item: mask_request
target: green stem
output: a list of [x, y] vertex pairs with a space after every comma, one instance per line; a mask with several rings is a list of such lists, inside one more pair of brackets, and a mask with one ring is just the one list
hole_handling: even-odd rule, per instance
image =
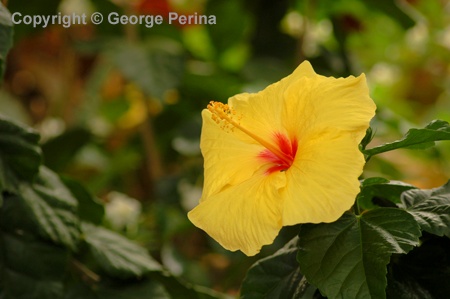
[[357, 199], [356, 198], [354, 205], [352, 207], [353, 211], [355, 215], [360, 215], [361, 212], [359, 207]]
[[83, 264], [77, 260], [75, 259], [74, 258], [71, 262], [75, 269], [82, 274], [84, 279], [86, 279], [95, 283], [98, 283], [101, 279], [101, 277], [100, 276], [89, 269]]

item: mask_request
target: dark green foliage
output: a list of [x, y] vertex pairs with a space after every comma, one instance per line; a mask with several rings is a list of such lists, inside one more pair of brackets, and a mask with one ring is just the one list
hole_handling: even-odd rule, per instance
[[357, 197], [357, 201], [360, 209], [370, 209], [376, 206], [395, 207], [397, 203], [400, 203], [400, 197], [403, 192], [411, 189], [415, 189], [415, 187], [407, 184], [400, 181], [390, 181], [386, 179], [382, 178], [369, 178], [362, 181], [361, 186], [361, 191]]
[[80, 238], [80, 225], [77, 213], [77, 201], [65, 187], [57, 175], [44, 167], [42, 166], [34, 184], [24, 183], [20, 184], [17, 194], [24, 208], [23, 215], [31, 220], [34, 224], [39, 235], [61, 245], [65, 245], [74, 251]]
[[[62, 134], [48, 141], [42, 145], [43, 156], [45, 165], [54, 171], [60, 171], [64, 169], [71, 160], [76, 153], [91, 140], [92, 136], [90, 132], [83, 128], [73, 128], [68, 130]], [[61, 148], [67, 149], [61, 152]]]
[[313, 225], [309, 224], [301, 226], [299, 237], [299, 250], [297, 258], [300, 265], [300, 269], [310, 283], [318, 287], [322, 294], [330, 298], [385, 298], [386, 278], [386, 267], [392, 254], [406, 253], [419, 244], [420, 230], [413, 217], [404, 211], [392, 208], [379, 208], [367, 212], [359, 216], [351, 214], [346, 214], [334, 223]]
[[63, 298], [64, 290], [63, 280], [68, 268], [70, 255], [68, 250], [57, 246], [53, 244], [41, 241], [32, 236], [25, 233], [20, 234], [8, 233], [0, 233], [0, 259], [4, 262], [0, 269], [0, 290], [1, 298], [9, 299], [30, 298], [40, 298], [44, 299]]
[[4, 7], [2, 3], [0, 3], [0, 83], [2, 79], [5, 67], [5, 63], [7, 54], [12, 45], [13, 28], [12, 26], [11, 15], [8, 10]]
[[450, 286], [448, 282], [450, 279], [450, 239], [446, 237], [439, 237], [428, 234], [424, 234], [421, 246], [411, 251], [408, 255], [394, 256], [389, 267], [387, 292], [388, 298], [397, 299], [409, 298], [426, 299], [430, 298], [437, 299], [450, 297]]
[[105, 213], [103, 204], [91, 194], [78, 182], [72, 179], [66, 177], [61, 179], [65, 186], [69, 189], [72, 194], [78, 201], [78, 216], [80, 220], [84, 221], [98, 225], [102, 223], [104, 214]]
[[[68, 179], [61, 180], [57, 174], [41, 165], [41, 150], [37, 143], [40, 137], [28, 128], [11, 122], [1, 116], [0, 121], [0, 152], [1, 194], [4, 202], [0, 209], [0, 299], [24, 299], [28, 298], [45, 299], [100, 299], [107, 298], [136, 299], [145, 297], [154, 298], [183, 298], [169, 295], [165, 285], [157, 280], [174, 279], [162, 271], [161, 265], [151, 258], [146, 249], [113, 232], [99, 226], [103, 219], [104, 207], [87, 190], [75, 181]], [[218, 298], [219, 294], [204, 292], [177, 282], [179, 293], [191, 292], [200, 298]], [[77, 259], [91, 256], [85, 260], [89, 267]], [[90, 266], [94, 269], [99, 269], [101, 276], [91, 271]], [[87, 277], [91, 278], [87, 283], [81, 281]], [[152, 272], [153, 278], [147, 277]]]
[[292, 298], [296, 299], [305, 298], [310, 298], [317, 288], [311, 286], [301, 273], [296, 259], [298, 251], [298, 238], [296, 237], [283, 248], [278, 251], [273, 255], [260, 260], [250, 268], [244, 281], [241, 290], [241, 299], [278, 298]]
[[161, 266], [148, 255], [147, 251], [143, 248], [130, 242], [125, 238], [104, 228], [85, 223], [83, 226], [83, 232], [85, 240], [94, 258], [101, 268], [110, 276], [125, 279], [133, 277], [140, 277], [151, 271], [161, 271]]
[[29, 128], [19, 125], [0, 115], [0, 130], [2, 133], [0, 137], [0, 191], [16, 192], [20, 181], [22, 180], [26, 182], [31, 183], [39, 170], [41, 159], [41, 150], [38, 145], [39, 135]]
[[421, 190], [415, 189], [407, 191], [402, 194], [400, 207], [403, 208], [412, 215], [423, 230], [438, 236], [445, 236], [450, 237], [450, 181], [442, 187], [429, 190]]

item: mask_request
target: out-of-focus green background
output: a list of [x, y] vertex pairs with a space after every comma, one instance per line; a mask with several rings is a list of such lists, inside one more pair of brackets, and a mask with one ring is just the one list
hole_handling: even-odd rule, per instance
[[[290, 1], [252, 0], [138, 0], [134, 1], [80, 0], [18, 1], [3, 1], [10, 11], [30, 15], [45, 15], [101, 12], [106, 17], [102, 25], [74, 25], [67, 29], [59, 25], [40, 28], [22, 24], [15, 26], [14, 46], [8, 57], [4, 82], [0, 91], [0, 112], [34, 127], [40, 132], [46, 165], [57, 172], [77, 179], [106, 203], [106, 225], [142, 244], [173, 273], [189, 281], [235, 295], [247, 269], [255, 260], [273, 252], [296, 232], [285, 228], [276, 243], [267, 247], [255, 259], [226, 251], [188, 221], [186, 214], [200, 199], [203, 178], [202, 159], [199, 147], [201, 124], [200, 112], [210, 100], [223, 101], [236, 93], [257, 91], [289, 74], [305, 59], [311, 61], [317, 73], [328, 76], [342, 76], [366, 74], [373, 98], [379, 108], [372, 124], [376, 134], [373, 145], [399, 138], [411, 127], [421, 127], [433, 119], [450, 120], [450, 2], [443, 0], [337, 0], [333, 1], [295, 0]], [[365, 177], [380, 176], [410, 183], [422, 188], [438, 187], [450, 178], [450, 145], [443, 143], [426, 151], [401, 150], [372, 159], [366, 166]], [[163, 15], [165, 23], [148, 28], [143, 25], [109, 25], [106, 16], [112, 12], [127, 15]], [[167, 24], [169, 12], [216, 16], [216, 25]]]

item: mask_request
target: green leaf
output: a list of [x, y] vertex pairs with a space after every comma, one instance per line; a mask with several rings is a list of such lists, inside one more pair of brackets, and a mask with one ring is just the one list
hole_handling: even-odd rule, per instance
[[147, 96], [151, 96], [160, 100], [163, 100], [167, 91], [176, 87], [180, 82], [183, 71], [183, 58], [180, 52], [178, 45], [164, 40], [156, 40], [147, 44], [135, 44], [119, 42], [111, 44], [108, 54], [113, 63], [117, 66], [127, 79], [137, 84]]
[[348, 298], [381, 299], [386, 298], [385, 292], [386, 284], [386, 266], [389, 262], [392, 253], [406, 253], [419, 244], [420, 229], [413, 217], [405, 211], [394, 208], [377, 208], [358, 216], [347, 213], [335, 222], [331, 223], [302, 225], [299, 236], [299, 252], [297, 258], [299, 262], [301, 271], [310, 283], [318, 287], [322, 294], [331, 299], [336, 298]]
[[31, 183], [38, 172], [41, 161], [41, 151], [38, 145], [39, 135], [31, 129], [13, 122], [7, 118], [0, 115], [0, 194], [4, 191], [12, 193], [17, 193], [18, 184], [21, 179]]
[[296, 258], [298, 251], [297, 244], [299, 238], [294, 238], [291, 242], [271, 256], [265, 258], [260, 260], [250, 268], [243, 282], [241, 290], [241, 299], [284, 298], [310, 298], [316, 289], [315, 287], [311, 287], [301, 273]]
[[415, 218], [421, 229], [433, 234], [440, 236], [446, 235], [446, 236], [450, 237], [450, 181], [443, 186], [438, 188], [427, 190], [422, 190], [416, 189], [407, 191], [402, 194], [400, 207], [404, 208], [408, 212]]
[[91, 140], [91, 133], [87, 130], [83, 128], [73, 128], [54, 138], [49, 140], [42, 145], [42, 150], [44, 158], [45, 165], [51, 169], [55, 171], [60, 171], [64, 169], [67, 165], [74, 157], [77, 152]]
[[98, 225], [102, 223], [105, 212], [104, 205], [96, 198], [91, 194], [87, 190], [81, 183], [72, 179], [63, 176], [62, 180], [65, 185], [76, 199], [78, 202], [78, 216], [80, 220], [89, 222]]
[[140, 277], [149, 272], [154, 271], [161, 271], [161, 266], [154, 260], [150, 256], [145, 248], [141, 247], [120, 235], [104, 228], [95, 226], [84, 222], [82, 226], [86, 242], [92, 254], [102, 269], [108, 274], [113, 277], [124, 278]]
[[3, 77], [5, 63], [7, 54], [12, 46], [13, 42], [12, 35], [13, 37], [13, 25], [11, 20], [11, 16], [10, 12], [9, 12], [0, 1], [0, 82]]
[[41, 236], [58, 244], [64, 245], [73, 250], [76, 249], [80, 236], [80, 232], [79, 221], [77, 213], [77, 202], [70, 192], [61, 181], [56, 174], [44, 167], [40, 167], [40, 171], [35, 183], [31, 184], [27, 183], [21, 183], [19, 187], [19, 197], [24, 202], [25, 206], [24, 216], [30, 219], [36, 226], [36, 230]]
[[395, 207], [397, 203], [400, 203], [400, 197], [403, 192], [409, 190], [417, 188], [413, 186], [400, 181], [390, 181], [384, 178], [375, 177], [366, 179], [361, 182], [361, 190], [357, 197], [358, 204], [360, 208], [368, 210], [368, 209], [372, 209], [378, 206]]
[[371, 186], [373, 185], [389, 183], [389, 180], [385, 178], [379, 177], [371, 177], [373, 178], [368, 178], [363, 180], [361, 183], [361, 187]]
[[62, 248], [45, 242], [39, 241], [28, 235], [15, 235], [3, 233], [0, 236], [0, 256], [3, 266], [0, 270], [0, 298], [11, 299], [26, 299], [30, 298], [49, 299], [55, 299], [62, 298], [63, 294], [63, 281], [69, 260], [69, 252]]
[[37, 234], [37, 224], [27, 215], [28, 208], [27, 204], [24, 202], [20, 196], [14, 194], [6, 193], [4, 196], [4, 200], [3, 205], [0, 209], [0, 230], [4, 232], [14, 233], [14, 231], [23, 231], [32, 233]]
[[441, 120], [434, 120], [428, 124], [425, 128], [421, 129], [415, 129], [417, 128], [410, 129], [402, 139], [366, 150], [363, 150], [363, 153], [367, 155], [366, 160], [370, 159], [371, 156], [401, 148], [414, 149], [424, 149], [434, 145], [434, 141], [446, 140], [450, 140], [450, 126], [448, 122]]

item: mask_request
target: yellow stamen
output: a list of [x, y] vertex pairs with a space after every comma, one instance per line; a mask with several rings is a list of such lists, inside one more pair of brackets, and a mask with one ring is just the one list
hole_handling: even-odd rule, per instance
[[240, 130], [259, 143], [278, 157], [282, 160], [289, 164], [291, 162], [286, 158], [284, 153], [274, 145], [267, 142], [260, 137], [254, 134], [248, 130], [232, 119], [236, 112], [230, 108], [228, 104], [224, 104], [219, 102], [212, 101], [208, 104], [207, 108], [212, 114], [212, 119], [219, 124], [221, 119], [230, 124], [234, 127]]

